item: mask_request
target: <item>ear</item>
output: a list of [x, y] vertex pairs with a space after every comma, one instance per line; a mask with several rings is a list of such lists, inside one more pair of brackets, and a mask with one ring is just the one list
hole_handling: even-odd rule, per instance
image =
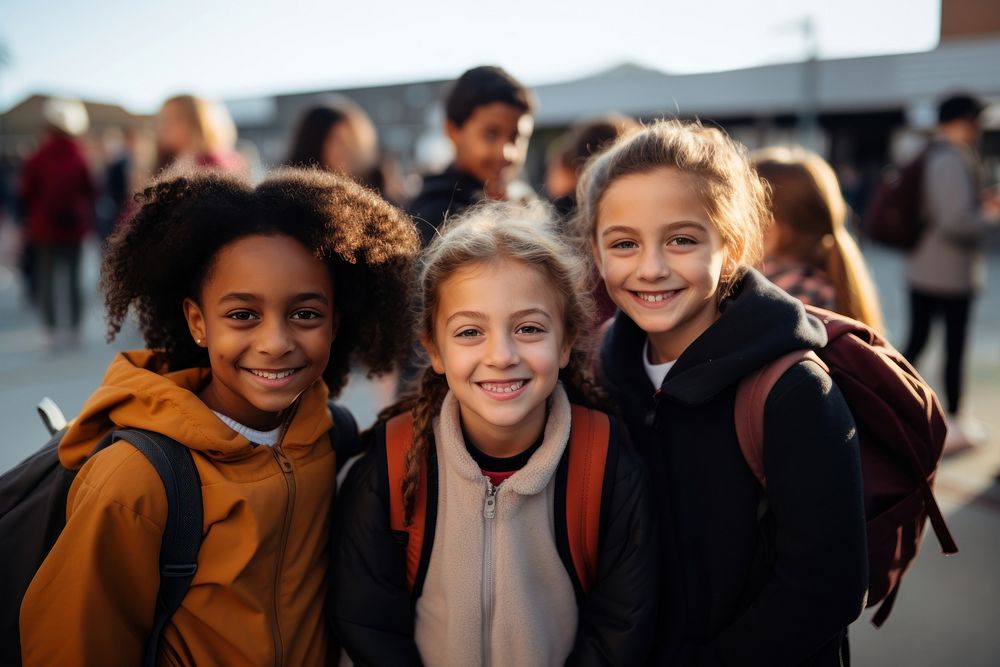
[[432, 339], [425, 335], [421, 335], [420, 340], [421, 344], [427, 353], [434, 371], [440, 374], [444, 374], [445, 371], [442, 358], [436, 345]]
[[560, 369], [565, 368], [569, 363], [574, 343], [576, 339], [576, 335], [565, 335], [560, 351], [559, 362]]
[[461, 128], [450, 119], [445, 119], [445, 133], [448, 138], [454, 145], [458, 144]]
[[200, 307], [192, 298], [186, 298], [182, 305], [185, 317], [192, 337], [199, 346], [203, 347], [207, 347], [207, 331], [206, 320]]

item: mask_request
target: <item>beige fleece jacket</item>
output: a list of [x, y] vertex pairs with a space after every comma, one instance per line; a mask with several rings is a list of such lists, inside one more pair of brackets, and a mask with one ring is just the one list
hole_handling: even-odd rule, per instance
[[461, 428], [458, 403], [449, 392], [434, 426], [437, 452], [439, 489], [435, 537], [422, 594], [417, 603], [415, 636], [422, 660], [427, 666], [448, 665], [562, 665], [571, 652], [577, 628], [578, 612], [571, 580], [557, 552], [553, 508], [556, 469], [566, 447], [570, 430], [570, 404], [560, 384], [552, 395], [543, 441], [526, 466], [497, 487], [492, 512], [487, 509], [488, 482], [466, 449]]

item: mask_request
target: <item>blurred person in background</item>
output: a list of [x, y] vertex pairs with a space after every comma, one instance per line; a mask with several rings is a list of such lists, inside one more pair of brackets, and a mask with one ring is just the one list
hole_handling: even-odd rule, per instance
[[932, 321], [943, 317], [945, 324], [945, 360], [944, 371], [946, 407], [949, 419], [946, 449], [959, 449], [986, 441], [985, 429], [977, 421], [967, 417], [959, 421], [964, 379], [963, 365], [968, 336], [968, 324], [973, 300], [986, 284], [983, 246], [987, 235], [996, 231], [1000, 222], [1000, 195], [994, 190], [984, 192], [982, 167], [975, 149], [980, 133], [979, 117], [984, 107], [979, 100], [967, 95], [956, 95], [943, 100], [938, 106], [938, 124], [927, 154], [923, 180], [922, 202], [925, 230], [916, 248], [906, 258], [906, 275], [910, 296], [910, 332], [904, 355], [915, 364], [926, 346]]
[[228, 112], [221, 104], [194, 96], [185, 94], [170, 98], [164, 102], [156, 118], [157, 150], [157, 171], [176, 165], [187, 167], [193, 166], [243, 172], [245, 167], [235, 150], [236, 138], [236, 128]]
[[[602, 117], [579, 122], [554, 141], [547, 154], [545, 184], [546, 192], [564, 227], [569, 219], [575, 214], [577, 206], [576, 192], [579, 176], [589, 158], [611, 144], [619, 137], [641, 127], [633, 118], [617, 114], [609, 114]], [[605, 322], [615, 314], [616, 306], [609, 296], [604, 282], [595, 271], [593, 295], [596, 307], [595, 320], [599, 323]]]
[[594, 154], [602, 150], [620, 136], [640, 127], [634, 119], [620, 114], [609, 114], [605, 116], [580, 122], [571, 127], [567, 132], [554, 141], [547, 152], [545, 184], [546, 193], [557, 212], [564, 220], [576, 212], [576, 189], [579, 176], [587, 160]]
[[310, 108], [301, 117], [292, 141], [286, 164], [299, 167], [318, 167], [333, 172], [340, 172], [362, 182], [376, 165], [378, 157], [378, 144], [376, 130], [370, 119], [360, 107], [345, 97], [338, 96], [328, 103]]
[[835, 173], [829, 164], [817, 154], [800, 147], [783, 148], [775, 147], [754, 152], [753, 161], [759, 175], [771, 188], [770, 203], [773, 223], [764, 234], [764, 273], [771, 281], [804, 303], [835, 311], [861, 321], [880, 332], [884, 332], [883, 318], [876, 289], [859, 248], [846, 228], [849, 212]]
[[309, 108], [301, 117], [292, 140], [285, 164], [298, 167], [315, 167], [346, 174], [359, 183], [378, 192], [384, 198], [399, 206], [405, 197], [400, 181], [402, 177], [397, 164], [388, 156], [380, 155], [376, 127], [361, 107], [348, 98], [337, 94], [324, 104]]
[[[71, 347], [78, 345], [83, 306], [80, 285], [80, 263], [83, 238], [92, 230], [96, 198], [96, 187], [82, 149], [77, 140], [89, 127], [89, 117], [85, 107], [80, 101], [51, 98], [42, 107], [44, 126], [40, 147], [25, 162], [20, 174], [19, 195], [25, 223], [26, 241], [32, 248], [37, 276], [37, 301], [43, 323], [46, 349], [53, 350], [64, 344]], [[61, 295], [67, 295], [69, 303], [69, 327], [60, 327], [61, 319], [57, 315]]]
[[425, 178], [420, 192], [409, 207], [426, 246], [446, 219], [485, 199], [503, 200], [520, 197], [508, 188], [523, 163], [533, 126], [534, 97], [530, 90], [499, 66], [478, 66], [463, 73], [451, 88], [445, 100], [445, 132], [454, 149], [454, 161], [441, 173]]

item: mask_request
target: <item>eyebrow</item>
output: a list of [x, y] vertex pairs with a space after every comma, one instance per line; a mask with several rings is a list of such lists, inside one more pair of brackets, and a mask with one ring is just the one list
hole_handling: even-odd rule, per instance
[[[682, 220], [669, 223], [665, 227], [671, 231], [687, 227], [693, 227], [702, 230], [706, 229], [705, 224], [697, 221], [687, 220]], [[602, 238], [614, 233], [622, 232], [627, 233], [636, 233], [637, 229], [623, 225], [613, 225], [602, 232]]]
[[[220, 299], [220, 303], [229, 301], [233, 301], [245, 303], [254, 303], [260, 300], [258, 296], [251, 293], [232, 292], [225, 295]], [[296, 295], [291, 299], [291, 303], [295, 304], [307, 301], [314, 300], [319, 301], [325, 305], [329, 305], [329, 299], [324, 295], [318, 292], [304, 292]]]
[[[445, 324], [449, 324], [452, 320], [461, 317], [478, 320], [485, 320], [489, 319], [487, 315], [481, 312], [475, 311], [458, 311], [449, 316]], [[547, 318], [551, 317], [547, 311], [541, 308], [535, 307], [523, 309], [510, 314], [513, 319], [519, 319], [526, 316], [536, 314], [544, 316]]]

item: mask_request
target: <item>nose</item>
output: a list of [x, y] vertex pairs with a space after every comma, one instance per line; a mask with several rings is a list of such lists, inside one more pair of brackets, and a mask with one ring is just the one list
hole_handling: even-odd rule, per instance
[[669, 275], [669, 268], [660, 251], [660, 247], [654, 246], [643, 248], [640, 253], [636, 270], [636, 277], [642, 280], [653, 281], [660, 279]]
[[508, 335], [498, 335], [492, 337], [488, 344], [488, 351], [487, 364], [492, 367], [499, 368], [507, 368], [516, 365], [519, 361], [519, 356], [517, 352], [515, 341]]
[[279, 357], [293, 350], [295, 346], [294, 338], [290, 334], [288, 327], [283, 318], [273, 318], [269, 321], [265, 320], [257, 330], [256, 346], [257, 352], [273, 357]]

